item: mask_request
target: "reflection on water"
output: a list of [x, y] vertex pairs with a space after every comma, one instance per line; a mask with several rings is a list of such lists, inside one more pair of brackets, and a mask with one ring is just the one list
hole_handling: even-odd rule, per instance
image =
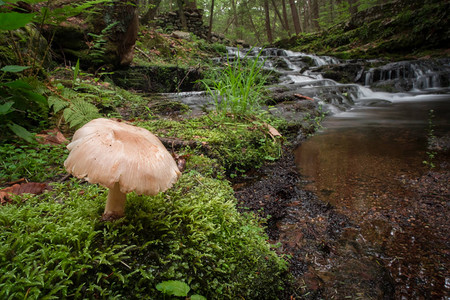
[[[429, 110], [434, 110], [435, 135], [444, 134], [450, 132], [450, 95], [424, 97], [407, 99], [396, 102], [389, 106], [375, 107], [359, 107], [351, 111], [329, 118], [324, 124], [325, 130], [306, 141], [296, 150], [296, 162], [301, 174], [312, 182], [306, 187], [313, 191], [324, 201], [330, 203], [360, 226], [361, 234], [373, 245], [379, 256], [385, 258], [385, 264], [391, 268], [392, 275], [399, 286], [396, 295], [401, 298], [437, 296], [444, 297], [450, 293], [446, 283], [449, 276], [448, 271], [442, 271], [442, 264], [448, 270], [449, 242], [433, 232], [433, 228], [417, 221], [418, 217], [412, 208], [416, 207], [414, 192], [405, 185], [405, 180], [418, 177], [426, 171], [423, 160], [427, 158], [427, 132], [429, 116]], [[400, 214], [405, 221], [400, 220]]]

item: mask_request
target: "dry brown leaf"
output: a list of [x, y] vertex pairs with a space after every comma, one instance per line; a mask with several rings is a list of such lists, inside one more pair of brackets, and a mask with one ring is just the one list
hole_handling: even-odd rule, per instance
[[279, 132], [279, 131], [269, 124], [266, 124], [266, 125], [269, 130], [269, 134], [273, 137], [280, 136], [280, 137], [282, 136]]
[[25, 193], [35, 194], [38, 195], [42, 193], [43, 191], [48, 189], [48, 185], [45, 183], [28, 182], [30, 183], [15, 184], [7, 188], [0, 190], [0, 204], [4, 204], [11, 201], [11, 197], [10, 199], [11, 194], [14, 194], [19, 195]]
[[60, 131], [56, 128], [53, 128], [55, 129], [43, 131], [39, 134], [36, 135], [38, 141], [42, 144], [58, 145], [64, 143], [68, 141]]

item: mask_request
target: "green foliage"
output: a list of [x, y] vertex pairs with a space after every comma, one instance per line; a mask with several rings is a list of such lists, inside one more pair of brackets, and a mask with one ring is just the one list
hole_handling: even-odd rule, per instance
[[[157, 284], [156, 289], [167, 295], [181, 297], [187, 297], [190, 290], [190, 287], [185, 282], [176, 280], [170, 280]], [[189, 299], [194, 300], [206, 300], [206, 298], [200, 295], [195, 294], [190, 296]]]
[[[48, 112], [47, 98], [43, 95], [45, 88], [42, 84], [34, 78], [23, 78], [3, 83], [0, 79], [0, 115], [3, 121], [0, 125], [0, 129], [10, 129], [5, 132], [0, 133], [0, 136], [8, 136], [7, 133], [10, 130], [19, 137], [29, 142], [33, 141], [33, 137], [30, 131], [40, 127], [47, 118]], [[6, 66], [1, 69], [5, 72], [3, 76], [8, 72], [18, 73], [28, 68], [20, 66]]]
[[89, 100], [82, 97], [82, 94], [66, 88], [59, 86], [60, 90], [60, 95], [53, 95], [48, 97], [48, 103], [55, 113], [58, 113], [62, 111], [62, 116], [69, 126], [74, 128], [78, 128], [85, 124], [91, 120], [101, 117], [97, 107], [93, 104], [87, 101]]
[[242, 58], [238, 56], [233, 62], [227, 56], [227, 62], [224, 70], [215, 70], [211, 80], [203, 80], [202, 82], [213, 98], [217, 112], [223, 116], [228, 113], [246, 115], [253, 114], [259, 110], [263, 100], [262, 89], [269, 75], [261, 72], [264, 65], [259, 59], [261, 52], [254, 59], [250, 59], [247, 54]]
[[327, 28], [334, 25], [341, 23], [350, 18], [349, 5], [348, 1], [340, 1], [335, 3], [331, 2], [326, 2], [320, 11], [320, 16], [318, 20], [320, 28]]
[[171, 281], [166, 281], [159, 283], [155, 288], [165, 294], [170, 295], [182, 297], [186, 297], [190, 291], [190, 287], [185, 282], [181, 281], [169, 280]]
[[307, 113], [304, 118], [305, 123], [303, 127], [303, 131], [305, 131], [308, 135], [312, 135], [317, 131], [323, 128], [322, 123], [326, 116], [329, 113], [323, 110], [323, 106], [319, 103], [318, 109], [313, 113]]
[[0, 30], [14, 30], [23, 27], [32, 21], [32, 20], [35, 15], [36, 14], [27, 14], [15, 12], [0, 12]]
[[359, 13], [350, 18], [348, 10], [344, 9], [340, 12], [337, 6], [347, 5], [347, 1], [336, 3], [332, 15], [329, 5], [325, 5], [321, 12], [321, 26], [331, 26], [320, 32], [311, 34], [303, 33], [295, 37], [277, 42], [276, 46], [301, 52], [316, 53], [320, 55], [332, 55], [347, 58], [371, 58], [383, 56], [393, 59], [403, 59], [409, 55], [413, 58], [423, 55], [430, 55], [429, 49], [433, 49], [432, 53], [436, 56], [445, 56], [444, 52], [438, 49], [446, 49], [448, 42], [448, 19], [445, 13], [450, 9], [450, 3], [439, 1], [428, 3], [414, 2], [408, 5], [406, 1], [389, 2], [379, 6], [376, 0], [365, 0], [358, 3]]
[[0, 71], [7, 72], [15, 73], [24, 71], [25, 70], [31, 68], [28, 66], [23, 66], [11, 65], [7, 65], [0, 69]]
[[67, 155], [67, 150], [65, 149], [65, 145], [56, 146], [44, 145], [35, 143], [25, 144], [16, 144], [14, 145], [5, 143], [0, 145], [0, 183], [5, 182], [14, 181], [24, 177], [30, 181], [36, 181], [40, 182], [53, 179], [56, 176], [64, 172], [62, 165], [64, 160]]
[[[55, 184], [52, 190], [39, 196], [25, 195], [19, 197], [15, 203], [1, 207], [0, 216], [0, 298], [26, 298], [24, 297], [55, 299], [71, 297], [78, 298], [120, 298], [127, 297], [137, 299], [162, 299], [161, 294], [156, 287], [159, 283], [172, 280], [187, 282], [193, 294], [203, 295], [211, 299], [235, 299], [240, 297], [258, 299], [276, 299], [283, 286], [283, 277], [286, 271], [286, 262], [273, 251], [258, 220], [250, 215], [243, 215], [237, 212], [233, 190], [227, 181], [205, 177], [192, 170], [185, 173], [175, 187], [165, 193], [152, 197], [129, 195], [126, 210], [126, 217], [114, 223], [98, 222], [106, 195], [103, 189], [95, 185], [81, 184], [75, 179], [63, 184]], [[191, 296], [195, 299], [205, 299], [198, 296]]]
[[83, 276], [90, 270], [94, 268], [100, 268], [106, 259], [113, 255], [120, 255], [120, 249], [103, 249], [100, 254], [93, 246], [94, 239], [100, 232], [94, 230], [95, 219], [80, 208], [79, 205], [94, 206], [88, 203], [93, 192], [98, 192], [94, 186], [84, 188], [85, 199], [76, 199], [76, 193], [62, 199], [60, 193], [62, 187], [57, 187], [53, 194], [59, 201], [45, 194], [42, 199], [30, 196], [23, 196], [22, 200], [27, 200], [26, 204], [19, 203], [3, 206], [0, 212], [0, 225], [2, 229], [0, 233], [0, 299], [23, 299], [27, 298], [36, 299], [58, 299], [67, 297], [71, 295], [79, 297], [83, 290], [94, 292], [94, 282], [83, 282]]
[[95, 63], [102, 63], [104, 62], [105, 50], [105, 46], [107, 42], [107, 36], [112, 29], [119, 23], [115, 22], [110, 24], [102, 30], [100, 34], [89, 33], [87, 34], [93, 38], [93, 44], [91, 50], [90, 48], [89, 56], [92, 57], [92, 62]]

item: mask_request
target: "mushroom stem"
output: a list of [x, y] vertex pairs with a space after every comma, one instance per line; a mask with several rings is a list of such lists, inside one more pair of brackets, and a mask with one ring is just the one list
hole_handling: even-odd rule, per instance
[[118, 219], [124, 216], [125, 205], [126, 201], [126, 194], [121, 192], [119, 183], [116, 182], [113, 188], [109, 189], [108, 197], [107, 200], [104, 212], [102, 216], [102, 220], [113, 220]]

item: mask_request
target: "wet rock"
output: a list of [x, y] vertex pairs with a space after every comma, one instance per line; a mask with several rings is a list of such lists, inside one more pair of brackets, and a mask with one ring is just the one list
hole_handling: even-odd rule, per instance
[[362, 73], [365, 67], [363, 63], [344, 63], [337, 65], [328, 65], [320, 67], [317, 71], [321, 72], [324, 78], [328, 78], [337, 81], [341, 83], [354, 83], [359, 81], [362, 76]]

